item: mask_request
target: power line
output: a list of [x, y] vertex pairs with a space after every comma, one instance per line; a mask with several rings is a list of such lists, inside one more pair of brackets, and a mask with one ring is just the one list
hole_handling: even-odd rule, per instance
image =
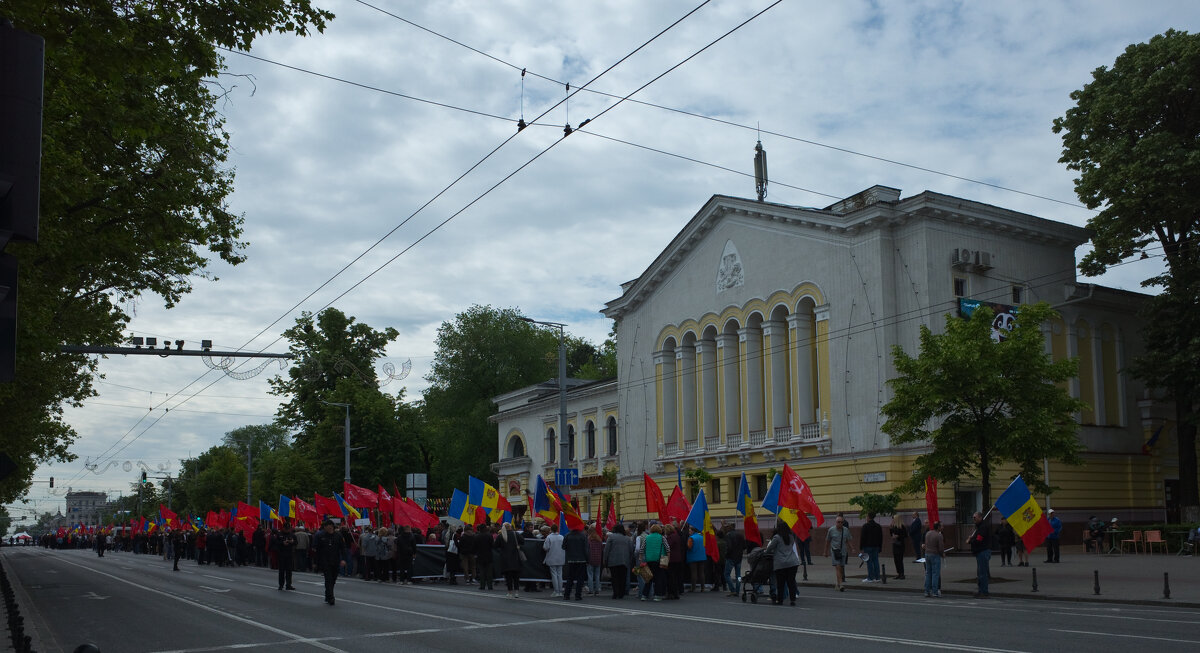
[[[752, 126], [695, 112], [641, 100], [628, 100], [633, 103], [762, 134], [773, 136], [830, 150], [971, 183], [1085, 210], [1097, 212], [1078, 203], [1042, 195], [898, 160], [858, 151], [813, 140], [764, 129], [757, 125]], [[362, 5], [506, 66], [532, 76], [560, 85], [564, 82], [522, 67], [383, 9], [362, 0], [354, 0]], [[615, 99], [621, 96], [588, 87], [587, 92]]]

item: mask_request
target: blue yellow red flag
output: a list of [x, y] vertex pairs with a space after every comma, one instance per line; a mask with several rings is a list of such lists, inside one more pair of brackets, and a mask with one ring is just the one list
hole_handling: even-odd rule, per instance
[[687, 517], [686, 522], [702, 534], [706, 553], [711, 560], [719, 560], [719, 553], [716, 535], [711, 519], [703, 489], [701, 489], [696, 498]]
[[277, 521], [280, 520], [280, 516], [270, 505], [265, 503], [265, 501], [260, 500], [259, 513], [259, 521], [264, 522], [271, 520]]
[[782, 506], [779, 499], [782, 485], [782, 476], [777, 474], [773, 479], [761, 504], [762, 508], [776, 515], [777, 519], [784, 522], [800, 539], [807, 539], [811, 527], [811, 523], [806, 515], [793, 508]]
[[498, 490], [489, 484], [470, 475], [469, 477], [468, 500], [471, 505], [482, 508], [492, 522], [499, 523], [507, 520], [505, 516], [506, 511], [511, 518], [511, 507], [506, 500], [503, 500]]
[[761, 532], [758, 525], [753, 502], [745, 473], [743, 471], [736, 503], [738, 512], [743, 515], [745, 536], [746, 540], [762, 546], [763, 542]]
[[548, 486], [542, 477], [538, 475], [536, 481], [535, 490], [533, 496], [533, 509], [536, 514], [540, 516], [547, 522], [557, 521], [559, 517], [558, 512], [552, 501], [553, 496]]
[[334, 492], [334, 499], [338, 504], [343, 514], [347, 519], [351, 517], [357, 519], [361, 518], [361, 513], [347, 502], [341, 494]]
[[1044, 541], [1046, 537], [1052, 533], [1053, 529], [1033, 497], [1022, 477], [1018, 475], [995, 502], [996, 508], [1011, 525], [1016, 534], [1022, 538], [1026, 551], [1033, 550]]
[[469, 495], [459, 489], [455, 488], [452, 495], [448, 510], [447, 518], [470, 524], [475, 524], [475, 506], [471, 505], [469, 499]]
[[298, 517], [296, 501], [282, 494], [280, 495], [279, 504], [278, 515], [283, 518], [294, 519]]

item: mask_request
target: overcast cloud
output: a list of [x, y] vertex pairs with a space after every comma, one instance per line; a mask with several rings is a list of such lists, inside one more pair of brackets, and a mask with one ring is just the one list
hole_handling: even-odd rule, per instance
[[[237, 180], [231, 208], [245, 216], [248, 261], [237, 268], [214, 264], [215, 282], [198, 281], [194, 292], [169, 312], [150, 299], [137, 305], [132, 335], [214, 342], [217, 348], [286, 351], [279, 335], [299, 314], [289, 309], [515, 132], [522, 104], [520, 67], [526, 68], [522, 114], [528, 122], [566, 96], [564, 87], [533, 75], [582, 85], [694, 7], [696, 2], [384, 2], [377, 6], [517, 66], [510, 67], [351, 0], [315, 1], [338, 14], [325, 33], [304, 38], [266, 36], [254, 44], [257, 57], [448, 105], [508, 118], [503, 120], [435, 106], [228, 54], [229, 75], [219, 81], [232, 91], [220, 105], [228, 121]], [[1091, 214], [1075, 202], [1071, 173], [1058, 163], [1062, 141], [1049, 129], [1096, 67], [1110, 64], [1128, 46], [1171, 28], [1195, 31], [1200, 8], [1195, 2], [784, 2], [640, 92], [634, 98], [792, 137], [762, 135], [770, 166], [769, 201], [819, 207], [876, 184], [901, 188], [905, 197], [930, 189], [1082, 226]], [[752, 173], [755, 131], [626, 102], [564, 140], [562, 126], [596, 116], [616, 100], [585, 91], [547, 114], [298, 309], [316, 311], [329, 303], [375, 328], [395, 327], [400, 333], [387, 362], [413, 361], [411, 375], [384, 388], [418, 397], [426, 385], [438, 326], [475, 303], [516, 308], [533, 318], [565, 322], [570, 332], [600, 343], [611, 326], [598, 310], [641, 272], [712, 194], [754, 196], [754, 179], [678, 157]], [[66, 415], [80, 434], [74, 463], [43, 466], [36, 478], [56, 477], [56, 495], [37, 483], [26, 507], [55, 512], [66, 488], [127, 492], [136, 472], [121, 470], [126, 460], [177, 473], [180, 459], [200, 454], [235, 427], [270, 422], [279, 401], [266, 392], [270, 370], [249, 381], [220, 380], [195, 358], [128, 357], [103, 360], [100, 396]], [[715, 0], [589, 87], [616, 95], [629, 94], [771, 3]], [[1060, 200], [1066, 205], [794, 140], [812, 141]], [[1122, 266], [1098, 282], [1135, 291], [1154, 263]], [[425, 234], [557, 140], [557, 145], [434, 233]], [[342, 298], [335, 298], [393, 257], [398, 258]], [[96, 474], [83, 468], [88, 459], [102, 462]], [[662, 155], [601, 136], [679, 155]]]

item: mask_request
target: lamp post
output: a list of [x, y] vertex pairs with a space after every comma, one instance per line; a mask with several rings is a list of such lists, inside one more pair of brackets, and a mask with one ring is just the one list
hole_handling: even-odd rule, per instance
[[350, 403], [342, 403], [330, 402], [321, 400], [321, 403], [328, 405], [343, 407], [345, 408], [344, 435], [344, 482], [349, 483], [351, 479], [350, 474], [350, 454], [351, 450], [350, 443]]
[[553, 322], [541, 321], [526, 317], [521, 317], [522, 320], [530, 323], [557, 328], [559, 337], [559, 363], [558, 368], [559, 410], [560, 465], [565, 467], [570, 463], [569, 456], [569, 445], [567, 437], [566, 396], [566, 361], [564, 331], [566, 324]]

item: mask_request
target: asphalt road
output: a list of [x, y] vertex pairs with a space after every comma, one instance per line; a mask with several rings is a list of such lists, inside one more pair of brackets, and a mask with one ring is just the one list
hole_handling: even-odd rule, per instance
[[298, 573], [295, 592], [278, 592], [274, 572], [256, 568], [220, 568], [181, 563], [180, 573], [159, 558], [111, 552], [102, 559], [87, 551], [48, 551], [37, 548], [4, 548], [1, 554], [37, 652], [71, 651], [82, 642], [95, 644], [105, 653], [134, 652], [258, 650], [271, 651], [520, 650], [565, 647], [575, 651], [638, 650], [647, 646], [686, 650], [771, 650], [802, 646], [826, 651], [860, 651], [870, 649], [952, 649], [958, 651], [1118, 651], [1150, 646], [1156, 651], [1195, 651], [1200, 644], [1200, 610], [1017, 599], [923, 598], [921, 594], [850, 591], [839, 593], [827, 588], [802, 588], [798, 607], [746, 603], [714, 593], [687, 595], [682, 601], [646, 602], [585, 597], [583, 601], [550, 600], [546, 592], [507, 599], [502, 588], [485, 593], [470, 585], [389, 585], [342, 579], [337, 583], [335, 607], [324, 604], [321, 577]]

